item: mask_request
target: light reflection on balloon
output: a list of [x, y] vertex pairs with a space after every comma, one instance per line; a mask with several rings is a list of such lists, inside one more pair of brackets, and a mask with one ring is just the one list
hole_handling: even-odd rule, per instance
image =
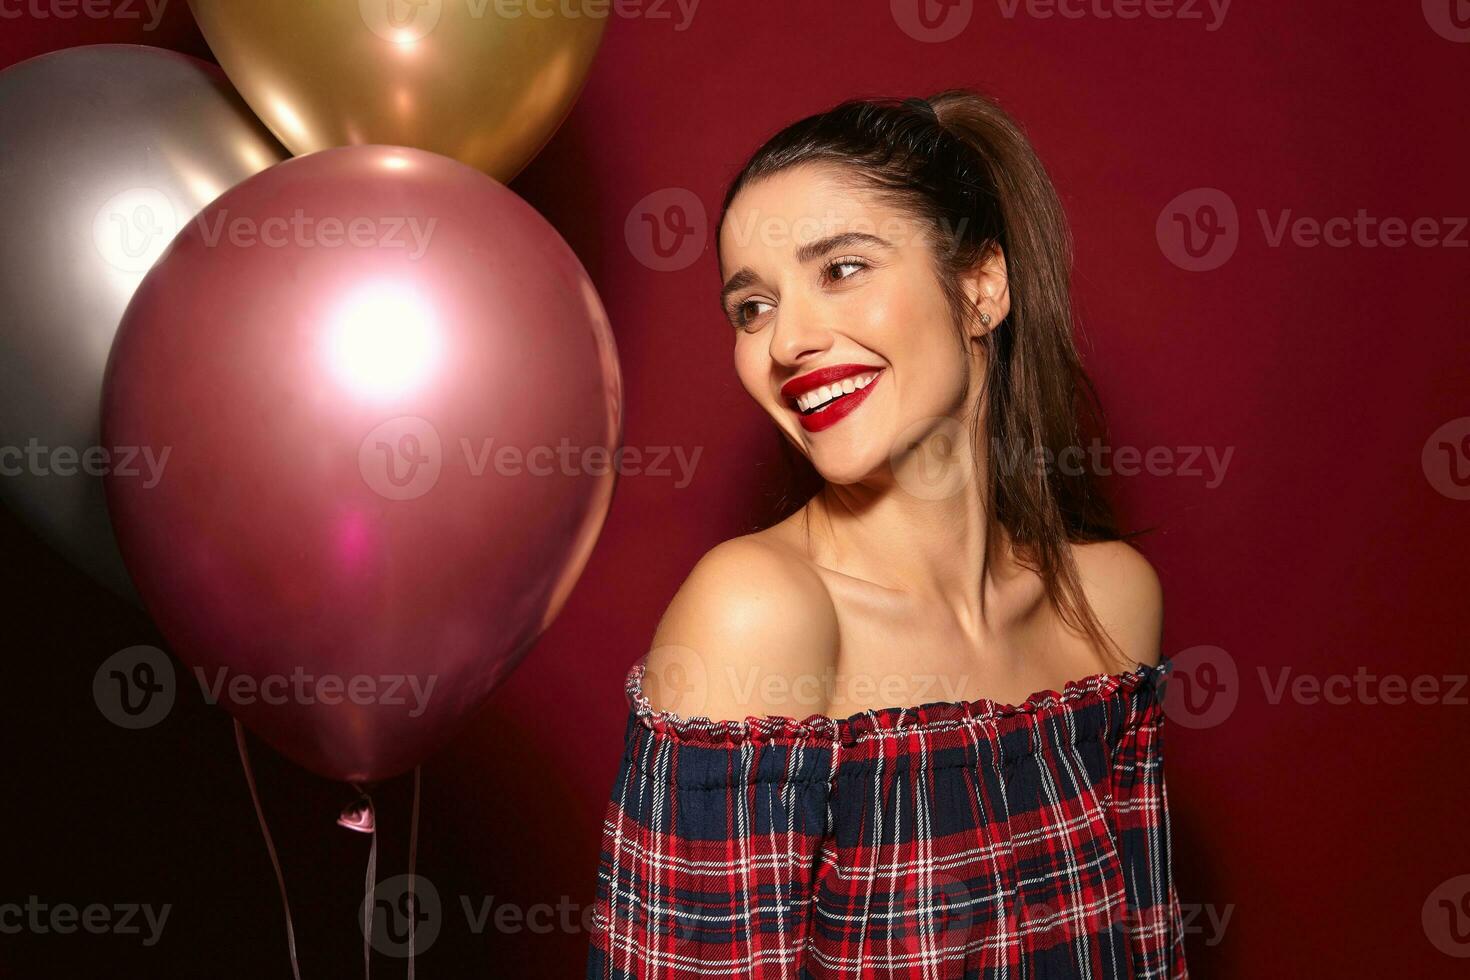
[[361, 511], [355, 510], [346, 514], [340, 519], [337, 533], [338, 553], [342, 560], [338, 567], [346, 572], [360, 572], [368, 566], [371, 555], [372, 539], [367, 519]]
[[303, 140], [307, 138], [310, 130], [287, 98], [280, 96], [268, 96], [269, 115], [273, 123], [277, 128], [286, 130], [282, 137], [289, 141]]
[[374, 397], [393, 397], [412, 392], [430, 376], [442, 352], [442, 338], [430, 303], [410, 287], [399, 284], [374, 284], [350, 295], [330, 320], [328, 357], [332, 373], [357, 394]]

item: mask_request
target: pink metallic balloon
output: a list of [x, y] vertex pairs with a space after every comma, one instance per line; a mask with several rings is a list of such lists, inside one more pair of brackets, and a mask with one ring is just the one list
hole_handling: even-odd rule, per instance
[[586, 563], [610, 504], [621, 432], [621, 382], [613, 338], [595, 288], [572, 250], [536, 211], [497, 181], [445, 157], [404, 147], [366, 146], [324, 150], [276, 165], [227, 191], [182, 230], [136, 291], [111, 352], [103, 390], [103, 444], [150, 449], [163, 463], [161, 480], [111, 467], [105, 488], [121, 551], [148, 611], [205, 692], [285, 755], [323, 776], [354, 782], [377, 781], [410, 769], [440, 745], [519, 660], [559, 610]]

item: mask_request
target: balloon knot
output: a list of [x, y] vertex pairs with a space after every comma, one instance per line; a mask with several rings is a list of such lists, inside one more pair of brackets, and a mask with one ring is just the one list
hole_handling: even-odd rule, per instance
[[362, 833], [372, 833], [375, 828], [375, 815], [372, 803], [368, 797], [364, 796], [358, 800], [346, 805], [337, 820], [338, 825]]

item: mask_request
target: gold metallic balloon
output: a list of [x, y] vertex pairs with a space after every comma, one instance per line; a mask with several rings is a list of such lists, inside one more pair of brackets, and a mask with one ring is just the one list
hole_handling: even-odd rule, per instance
[[458, 159], [508, 183], [548, 141], [574, 104], [599, 46], [611, 5], [587, 0], [190, 0], [190, 5], [216, 58], [240, 93], [273, 133], [296, 155], [340, 145], [388, 144], [418, 147]]

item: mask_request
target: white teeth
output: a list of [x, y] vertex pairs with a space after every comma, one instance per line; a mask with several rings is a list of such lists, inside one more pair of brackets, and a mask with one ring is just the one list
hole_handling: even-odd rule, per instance
[[877, 371], [846, 378], [834, 384], [820, 387], [797, 397], [796, 402], [798, 409], [804, 412], [823, 407], [842, 396], [864, 388], [876, 378]]

